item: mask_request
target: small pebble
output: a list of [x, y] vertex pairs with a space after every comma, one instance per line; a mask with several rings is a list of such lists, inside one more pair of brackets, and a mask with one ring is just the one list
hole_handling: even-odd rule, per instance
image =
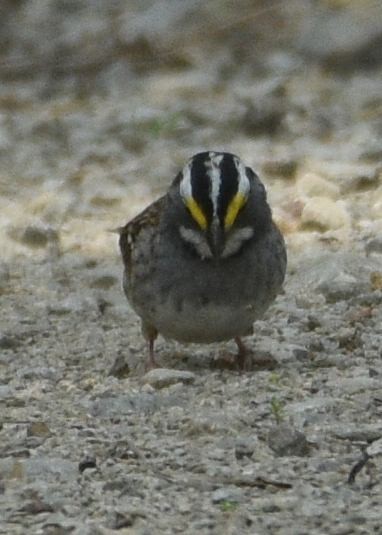
[[97, 467], [97, 465], [95, 457], [87, 455], [80, 462], [78, 466], [79, 472], [82, 473], [87, 469], [92, 468], [92, 469]]
[[8, 234], [14, 239], [32, 248], [37, 248], [46, 247], [49, 242], [54, 242], [58, 243], [59, 237], [58, 232], [53, 228], [49, 226], [45, 226], [41, 224], [34, 225], [29, 225], [24, 228], [9, 228]]
[[45, 437], [50, 435], [50, 430], [46, 423], [42, 421], [37, 422], [37, 421], [28, 425], [27, 430], [27, 436], [32, 437]]
[[382, 237], [376, 237], [367, 241], [366, 245], [365, 246], [365, 250], [366, 254], [376, 253], [381, 254], [382, 254]]
[[159, 389], [164, 388], [177, 383], [192, 384], [195, 380], [195, 376], [192, 372], [179, 370], [170, 369], [162, 368], [158, 368], [151, 370], [143, 376], [143, 381], [149, 384], [154, 388]]
[[255, 439], [248, 437], [240, 437], [236, 440], [235, 447], [235, 457], [239, 460], [245, 458], [251, 457], [255, 450], [257, 441]]
[[235, 486], [229, 486], [225, 487], [221, 487], [213, 492], [211, 498], [213, 503], [229, 502], [234, 503], [238, 503], [242, 501], [243, 497], [243, 491], [239, 488]]
[[122, 355], [118, 355], [115, 359], [115, 360], [110, 369], [108, 375], [111, 376], [117, 377], [118, 379], [122, 379], [127, 377], [130, 373], [130, 369], [128, 364], [124, 356]]
[[306, 456], [309, 451], [309, 445], [304, 434], [291, 426], [286, 424], [281, 424], [270, 429], [268, 436], [268, 446], [279, 456]]

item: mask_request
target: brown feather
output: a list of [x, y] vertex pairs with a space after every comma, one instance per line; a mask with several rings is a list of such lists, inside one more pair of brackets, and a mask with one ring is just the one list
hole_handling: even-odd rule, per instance
[[147, 225], [156, 228], [159, 224], [163, 206], [166, 200], [166, 196], [163, 196], [150, 205], [142, 212], [135, 217], [124, 226], [117, 229], [120, 235], [119, 242], [123, 260], [128, 272], [131, 270], [131, 256], [135, 241], [139, 239], [139, 235], [142, 229], [144, 229]]

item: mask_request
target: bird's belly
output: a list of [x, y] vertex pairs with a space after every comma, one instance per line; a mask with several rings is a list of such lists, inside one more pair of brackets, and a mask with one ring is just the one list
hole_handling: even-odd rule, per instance
[[226, 306], [219, 304], [210, 304], [202, 306], [195, 306], [191, 303], [184, 303], [181, 310], [176, 308], [173, 303], [168, 302], [162, 304], [152, 321], [162, 336], [182, 342], [205, 343], [212, 343], [231, 339], [237, 336], [244, 336], [252, 333], [252, 327], [255, 317], [254, 311], [252, 305], [236, 307]]
[[253, 255], [242, 255], [224, 262], [220, 268], [219, 264], [195, 262], [191, 263], [180, 261], [175, 265], [160, 259], [154, 269], [150, 270], [150, 276], [136, 276], [134, 284], [130, 286], [131, 290], [126, 292], [134, 308], [145, 324], [155, 328], [162, 336], [182, 342], [207, 343], [218, 342], [253, 333], [253, 322], [262, 316], [273, 300], [282, 281], [274, 280], [275, 267], [268, 269], [269, 262], [265, 256], [258, 258]]

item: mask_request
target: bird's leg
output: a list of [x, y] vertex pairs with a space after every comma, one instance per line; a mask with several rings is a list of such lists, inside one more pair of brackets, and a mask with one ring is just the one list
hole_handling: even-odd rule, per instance
[[144, 336], [148, 341], [148, 359], [146, 362], [146, 369], [148, 370], [159, 367], [159, 366], [155, 358], [154, 343], [157, 337], [158, 333], [157, 329], [153, 326], [142, 321], [142, 332]]
[[241, 372], [245, 370], [261, 369], [262, 370], [272, 370], [279, 365], [277, 361], [270, 352], [266, 351], [255, 352], [254, 354], [252, 350], [247, 349], [240, 337], [235, 337], [235, 342], [238, 348], [238, 353], [236, 359], [237, 368]]
[[150, 336], [149, 339], [149, 355], [148, 360], [146, 364], [146, 369], [149, 370], [156, 368], [160, 367], [159, 366], [155, 358], [154, 345], [155, 340], [157, 335], [155, 333], [155, 336]]
[[243, 371], [245, 367], [247, 354], [247, 350], [245, 346], [240, 337], [235, 337], [234, 340], [238, 348], [238, 351], [236, 359], [237, 365], [239, 371]]

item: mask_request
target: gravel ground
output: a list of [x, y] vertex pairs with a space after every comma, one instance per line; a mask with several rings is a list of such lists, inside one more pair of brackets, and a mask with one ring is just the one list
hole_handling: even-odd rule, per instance
[[[2, 533], [108, 533], [117, 530], [127, 533], [331, 533], [379, 533], [382, 517], [380, 508], [382, 460], [373, 456], [351, 484], [347, 483], [351, 470], [362, 457], [363, 448], [382, 437], [381, 413], [382, 393], [381, 381], [382, 291], [368, 286], [366, 270], [382, 269], [382, 258], [347, 253], [344, 259], [358, 271], [357, 261], [365, 267], [364, 289], [354, 288], [350, 274], [343, 275], [343, 297], [337, 296], [338, 285], [329, 274], [322, 294], [309, 285], [301, 292], [299, 274], [289, 276], [286, 290], [264, 320], [258, 323], [250, 348], [275, 360], [269, 370], [266, 358], [264, 368], [241, 374], [216, 368], [216, 357], [223, 346], [182, 347], [169, 342], [158, 343], [159, 358], [164, 368], [144, 375], [142, 357], [145, 351], [136, 316], [126, 308], [118, 279], [119, 266], [112, 262], [95, 264], [75, 256], [14, 265], [2, 299], [1, 374], [0, 399], [1, 409], [0, 454]], [[320, 273], [342, 257], [338, 251], [321, 260]], [[315, 279], [317, 266], [305, 271], [306, 279]]]
[[[15, 535], [198, 533], [220, 534], [335, 535], [381, 533], [382, 463], [382, 280], [381, 25], [380, 6], [374, 2], [290, 2], [267, 8], [260, 2], [196, 2], [98, 2], [30, 2], [3, 2], [0, 65], [0, 224], [4, 230], [0, 238], [0, 533]], [[113, 230], [163, 192], [179, 167], [196, 151], [208, 148], [235, 151], [264, 178], [276, 220], [286, 236], [290, 261], [285, 289], [247, 342], [262, 363], [241, 374], [223, 367], [219, 354], [234, 351], [234, 344], [186, 346], [159, 339], [157, 356], [163, 368], [145, 374], [146, 349], [137, 319], [120, 290], [122, 267]]]

